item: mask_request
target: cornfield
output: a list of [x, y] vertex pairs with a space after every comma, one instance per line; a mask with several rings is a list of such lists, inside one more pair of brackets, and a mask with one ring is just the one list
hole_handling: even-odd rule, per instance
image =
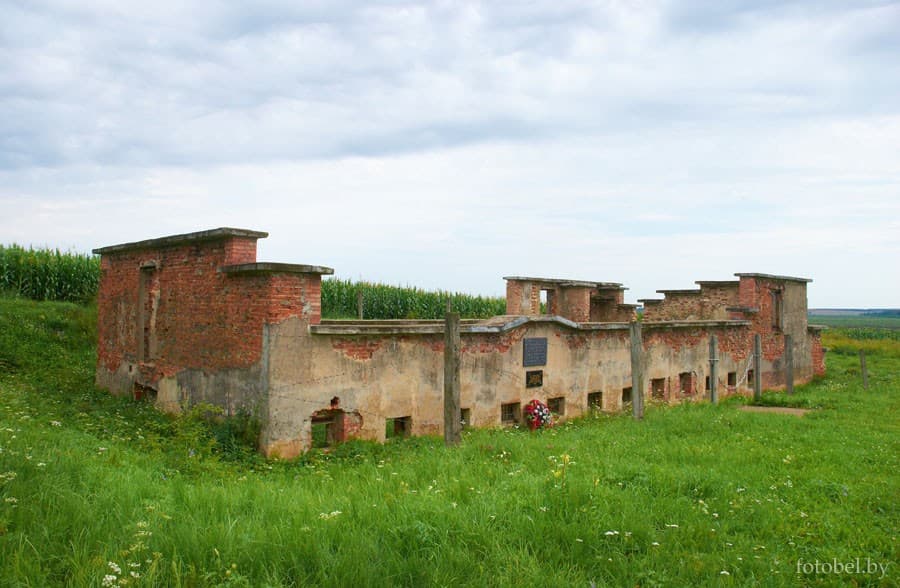
[[[484, 318], [505, 313], [506, 304], [504, 297], [485, 297], [439, 291], [426, 291], [411, 287], [403, 287], [335, 279], [322, 280], [322, 313], [325, 318], [355, 318], [357, 314], [357, 293], [362, 291], [364, 319], [440, 319], [445, 315], [447, 299], [451, 300], [453, 310], [465, 318]], [[97, 295], [100, 274], [98, 257], [49, 249], [27, 249], [14, 244], [9, 246], [0, 246], [0, 292], [38, 300], [81, 302], [89, 301]]]
[[505, 298], [476, 296], [440, 291], [425, 291], [412, 287], [392, 286], [331, 278], [322, 281], [322, 310], [324, 318], [357, 318], [357, 300], [358, 292], [362, 292], [363, 300], [363, 315], [365, 319], [442, 319], [446, 309], [447, 299], [451, 300], [453, 310], [465, 318], [483, 318], [504, 314], [506, 310]]
[[84, 302], [93, 298], [97, 293], [100, 271], [98, 257], [89, 255], [68, 252], [64, 253], [59, 250], [24, 248], [14, 244], [10, 246], [0, 246], [0, 292], [6, 293], [41, 301], [46, 300], [76, 302]]

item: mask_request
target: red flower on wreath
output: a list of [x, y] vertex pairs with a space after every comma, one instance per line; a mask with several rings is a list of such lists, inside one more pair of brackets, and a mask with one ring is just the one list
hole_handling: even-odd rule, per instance
[[533, 399], [524, 406], [524, 415], [530, 429], [535, 430], [540, 428], [552, 426], [552, 415], [550, 409], [544, 403], [537, 399]]

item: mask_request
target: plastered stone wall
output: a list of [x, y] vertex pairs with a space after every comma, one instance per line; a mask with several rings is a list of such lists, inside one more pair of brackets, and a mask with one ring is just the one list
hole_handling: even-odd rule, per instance
[[[386, 418], [411, 417], [411, 435], [443, 433], [443, 336], [438, 334], [413, 335], [351, 336], [311, 334], [304, 320], [291, 319], [269, 329], [269, 412], [264, 447], [268, 454], [289, 457], [306, 450], [312, 441], [312, 414], [326, 408], [332, 397], [339, 396], [342, 409], [362, 415], [357, 435], [361, 438], [384, 441]], [[500, 426], [502, 403], [526, 403], [532, 399], [565, 398], [565, 417], [579, 416], [588, 410], [588, 394], [602, 391], [602, 410], [613, 411], [622, 409], [622, 389], [632, 386], [628, 327], [589, 331], [572, 329], [558, 323], [530, 323], [502, 334], [463, 334], [461, 338], [461, 408], [471, 410], [472, 426]], [[650, 378], [676, 378], [664, 400], [672, 402], [684, 399], [676, 393], [677, 373], [694, 373], [692, 400], [705, 399], [709, 334], [716, 333], [720, 343], [720, 395], [728, 395], [727, 372], [746, 367], [752, 343], [747, 327], [700, 328], [652, 327], [645, 331], [646, 369], [644, 397], [650, 398]], [[522, 367], [524, 338], [546, 338], [548, 343], [547, 365], [536, 367]], [[543, 385], [538, 388], [526, 388], [526, 371], [543, 371]]]

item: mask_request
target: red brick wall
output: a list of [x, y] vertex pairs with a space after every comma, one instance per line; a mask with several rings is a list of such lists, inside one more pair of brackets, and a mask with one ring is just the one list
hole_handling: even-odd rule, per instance
[[636, 312], [634, 306], [617, 303], [615, 298], [593, 298], [590, 302], [590, 322], [629, 322], [636, 319]]
[[506, 310], [506, 314], [511, 315], [537, 315], [541, 314], [540, 303], [540, 293], [541, 291], [539, 283], [532, 283], [528, 281], [514, 280], [507, 280]]
[[825, 376], [825, 351], [822, 345], [821, 338], [821, 334], [817, 331], [809, 333], [809, 336], [811, 344], [811, 351], [814, 376]]
[[695, 347], [703, 340], [714, 334], [718, 339], [718, 348], [720, 352], [730, 355], [735, 361], [744, 361], [752, 351], [752, 338], [747, 328], [723, 327], [717, 328], [646, 328], [643, 332], [644, 345], [648, 348], [657, 345], [666, 347], [676, 352], [685, 347]]
[[660, 310], [661, 302], [645, 302], [643, 304], [643, 321], [654, 321], [663, 320], [663, 312]]
[[590, 288], [584, 287], [569, 287], [558, 289], [560, 301], [560, 316], [575, 322], [588, 322], [591, 318], [591, 313]]
[[511, 280], [507, 280], [506, 289], [506, 314], [511, 315], [519, 315], [524, 314], [522, 307], [522, 286], [521, 282]]
[[645, 311], [645, 319], [654, 321], [663, 320], [699, 320], [701, 317], [701, 300], [699, 294], [670, 294], [665, 294], [665, 297], [661, 303], [647, 306], [649, 313]]
[[757, 305], [758, 292], [757, 285], [755, 278], [745, 276], [740, 278], [738, 290], [738, 303], [740, 306], [751, 307], [756, 307]]
[[736, 306], [739, 302], [739, 297], [738, 284], [728, 286], [722, 285], [701, 285], [700, 306], [700, 318], [708, 320], [720, 320], [728, 318], [728, 313], [725, 309], [729, 306]]
[[255, 243], [253, 239], [233, 238], [163, 248], [103, 254], [101, 265], [101, 284], [98, 299], [98, 364], [113, 372], [123, 363], [140, 363], [137, 327], [139, 307], [147, 301], [138, 301], [141, 264], [152, 260], [158, 265], [153, 274], [159, 295], [155, 319], [156, 350], [151, 365], [140, 369], [146, 383], [188, 368], [208, 370], [248, 367], [259, 361], [262, 351], [263, 324], [280, 322], [290, 317], [300, 317], [316, 323], [320, 320], [320, 276], [313, 274], [225, 274], [219, 271], [223, 265], [255, 262]]
[[234, 265], [246, 263], [252, 263], [256, 261], [257, 251], [257, 240], [254, 238], [232, 238], [225, 242], [225, 256], [224, 265]]

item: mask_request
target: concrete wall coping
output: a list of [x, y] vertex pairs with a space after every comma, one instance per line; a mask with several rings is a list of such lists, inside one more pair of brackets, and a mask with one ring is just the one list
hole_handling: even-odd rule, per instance
[[269, 233], [244, 229], [224, 227], [214, 229], [190, 233], [181, 234], [101, 247], [92, 250], [92, 253], [102, 255], [140, 249], [155, 249], [180, 245], [188, 243], [225, 239], [231, 237], [236, 237], [258, 239], [267, 237]]
[[512, 276], [504, 276], [503, 279], [509, 281], [518, 281], [540, 283], [563, 287], [583, 287], [607, 289], [618, 289], [622, 287], [622, 283], [604, 282], [599, 282], [567, 279], [534, 277]]
[[738, 277], [746, 277], [767, 279], [781, 281], [791, 281], [807, 283], [814, 281], [808, 278], [777, 275], [761, 273], [735, 273], [734, 275]]
[[[374, 320], [342, 319], [322, 319], [320, 324], [324, 325], [349, 327], [358, 326], [418, 326], [425, 325], [444, 324], [444, 319], [378, 319]], [[481, 319], [461, 319], [460, 324], [475, 324], [485, 322]]]
[[758, 313], [759, 309], [758, 307], [742, 306], [726, 306], [726, 311], [731, 312]]
[[[444, 333], [444, 322], [439, 320], [415, 321], [400, 320], [396, 321], [337, 321], [331, 320], [309, 326], [309, 332], [314, 335], [368, 336], [391, 335], [419, 335]], [[460, 335], [475, 334], [504, 333], [530, 323], [558, 324], [574, 330], [583, 331], [607, 331], [628, 330], [629, 322], [593, 322], [577, 323], [559, 316], [507, 316], [508, 320], [500, 324], [488, 319], [484, 321], [468, 321], [460, 325]], [[697, 328], [708, 327], [730, 327], [751, 325], [750, 321], [738, 320], [691, 320], [687, 321], [652, 321], [641, 323], [648, 329]]]
[[693, 283], [702, 286], [724, 287], [723, 286], [729, 287], [733, 286], [736, 287], [740, 284], [739, 280], [700, 280]]
[[233, 275], [260, 274], [288, 273], [297, 274], [309, 274], [330, 275], [334, 273], [334, 269], [323, 266], [294, 264], [267, 262], [257, 262], [253, 263], [249, 263], [224, 266], [219, 269], [222, 273]]
[[656, 290], [657, 293], [668, 295], [699, 295], [702, 291], [698, 289], [662, 289], [660, 290]]
[[749, 326], [753, 322], [745, 320], [675, 320], [673, 321], [646, 321], [642, 322], [643, 328], [648, 329], [694, 328], [707, 327], [722, 327]]

